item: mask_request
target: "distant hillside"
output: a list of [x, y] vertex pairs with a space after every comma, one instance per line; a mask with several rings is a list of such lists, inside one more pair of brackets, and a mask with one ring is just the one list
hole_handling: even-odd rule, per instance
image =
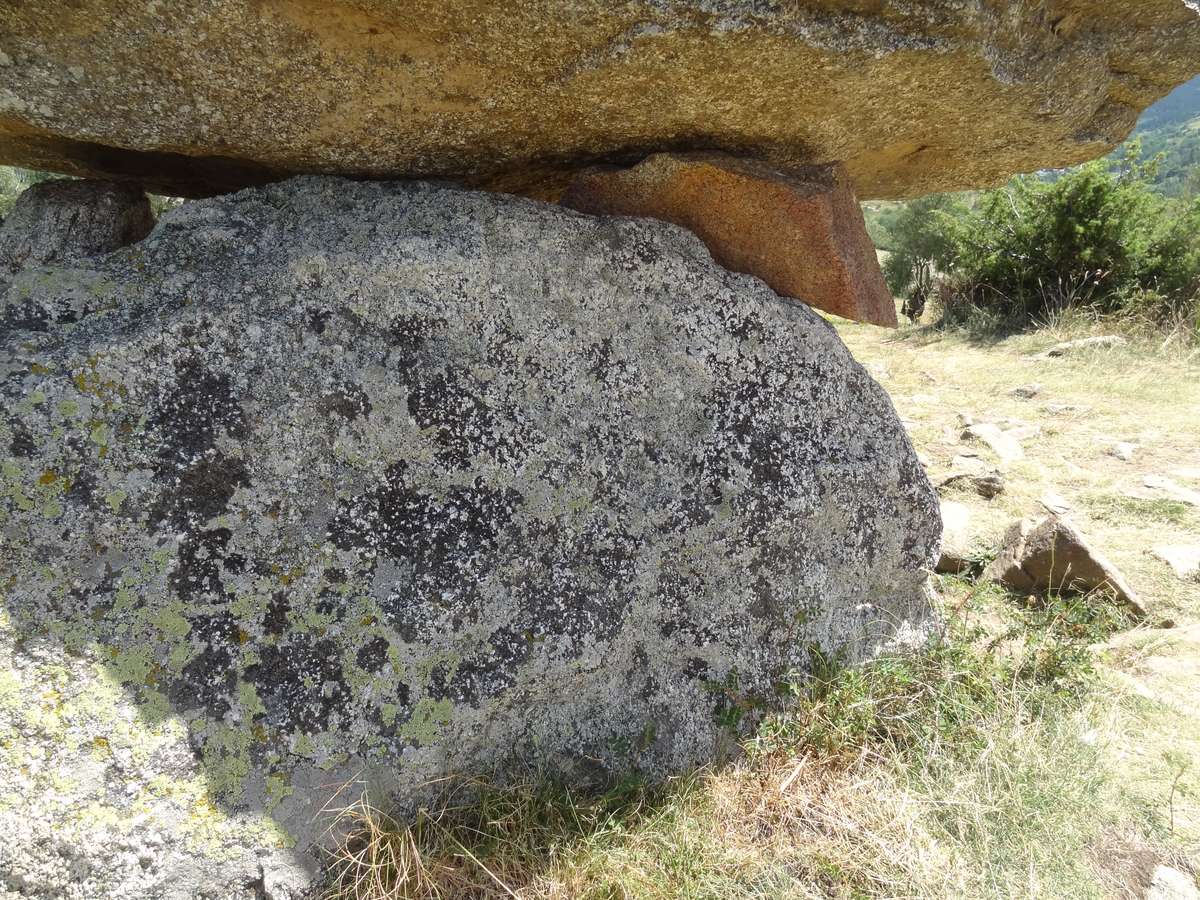
[[1162, 190], [1169, 195], [1200, 194], [1200, 98], [1200, 76], [1180, 87], [1144, 113], [1134, 135], [1142, 139], [1145, 156], [1150, 157], [1161, 152], [1166, 156], [1158, 181]]
[[1150, 131], [1193, 120], [1200, 115], [1200, 76], [1180, 87], [1144, 112], [1138, 124], [1138, 131]]

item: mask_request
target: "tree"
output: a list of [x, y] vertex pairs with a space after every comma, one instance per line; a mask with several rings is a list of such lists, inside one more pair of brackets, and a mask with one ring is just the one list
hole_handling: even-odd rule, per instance
[[895, 216], [889, 224], [891, 251], [883, 266], [884, 275], [894, 296], [905, 297], [903, 312], [912, 321], [919, 320], [933, 291], [938, 271], [947, 271], [953, 263], [955, 248], [951, 223], [954, 217], [965, 211], [963, 202], [952, 195], [933, 195], [907, 203]]

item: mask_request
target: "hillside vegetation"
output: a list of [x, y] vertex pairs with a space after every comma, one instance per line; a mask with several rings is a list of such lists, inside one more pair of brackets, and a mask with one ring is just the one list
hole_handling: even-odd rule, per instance
[[1139, 123], [1136, 135], [1141, 139], [1145, 152], [1150, 156], [1162, 154], [1163, 160], [1156, 178], [1157, 185], [1167, 196], [1193, 197], [1200, 194], [1200, 77], [1177, 89], [1145, 113]]
[[869, 231], [878, 248], [887, 254], [883, 267], [894, 294], [905, 299], [904, 313], [917, 322], [931, 305], [943, 321], [972, 324], [977, 330], [1026, 328], [1046, 324], [1067, 313], [1082, 313], [1132, 326], [1178, 333], [1192, 341], [1200, 335], [1200, 132], [1200, 79], [1184, 86], [1147, 112], [1137, 134], [1113, 156], [1072, 170], [1019, 177], [992, 191], [930, 196], [906, 203], [871, 203], [864, 206]]

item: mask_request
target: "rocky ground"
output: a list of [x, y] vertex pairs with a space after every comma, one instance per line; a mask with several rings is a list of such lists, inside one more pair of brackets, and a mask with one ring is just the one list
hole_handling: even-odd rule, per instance
[[[966, 552], [982, 560], [994, 555], [1006, 529], [1015, 519], [1064, 512], [1099, 551], [1122, 571], [1148, 611], [1146, 622], [1102, 647], [1103, 673], [1111, 706], [1108, 722], [1094, 737], [1103, 746], [1132, 806], [1173, 806], [1175, 837], [1194, 854], [1200, 846], [1200, 693], [1200, 577], [1195, 560], [1200, 547], [1200, 355], [1164, 341], [1085, 345], [1058, 357], [1046, 355], [1055, 345], [1081, 337], [1070, 329], [1051, 329], [1001, 340], [982, 340], [925, 327], [893, 333], [845, 322], [838, 329], [852, 351], [888, 390], [936, 486], [964, 471], [998, 476], [1004, 490], [994, 495], [996, 479], [968, 476], [940, 487], [943, 500], [967, 507]], [[1020, 457], [1005, 461], [985, 443], [965, 436], [968, 424], [996, 424], [1019, 445]], [[966, 603], [979, 587], [966, 578], [942, 577], [948, 610]]]

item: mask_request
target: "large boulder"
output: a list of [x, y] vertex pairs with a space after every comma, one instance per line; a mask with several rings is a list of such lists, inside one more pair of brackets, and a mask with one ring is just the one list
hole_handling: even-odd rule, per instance
[[537, 0], [501, 3], [490, 0], [207, 0], [137, 3], [120, 0], [26, 0], [6, 4], [0, 34], [0, 161], [87, 176], [138, 178], [162, 192], [202, 196], [299, 172], [459, 179], [473, 185], [553, 197], [573, 172], [597, 162], [628, 164], [654, 151], [721, 150], [784, 168], [843, 160], [862, 198], [896, 197], [996, 183], [1013, 173], [1063, 166], [1102, 155], [1128, 135], [1140, 111], [1200, 70], [1200, 9], [1194, 0], [689, 0]]
[[925, 585], [941, 537], [937, 501], [889, 400], [817, 314], [715, 264], [695, 235], [659, 221], [594, 218], [535, 201], [434, 186], [305, 177], [169, 211], [144, 242], [74, 267], [23, 269], [0, 299], [0, 527], [5, 549], [0, 599], [0, 881], [31, 896], [253, 897], [265, 885], [306, 881], [305, 850], [328, 826], [330, 795], [354, 778], [393, 803], [419, 803], [431, 777], [492, 771], [531, 755], [568, 780], [591, 781], [634, 766], [657, 778], [715, 758], [748, 709], [820, 650], [852, 662], [924, 638], [932, 618]]

